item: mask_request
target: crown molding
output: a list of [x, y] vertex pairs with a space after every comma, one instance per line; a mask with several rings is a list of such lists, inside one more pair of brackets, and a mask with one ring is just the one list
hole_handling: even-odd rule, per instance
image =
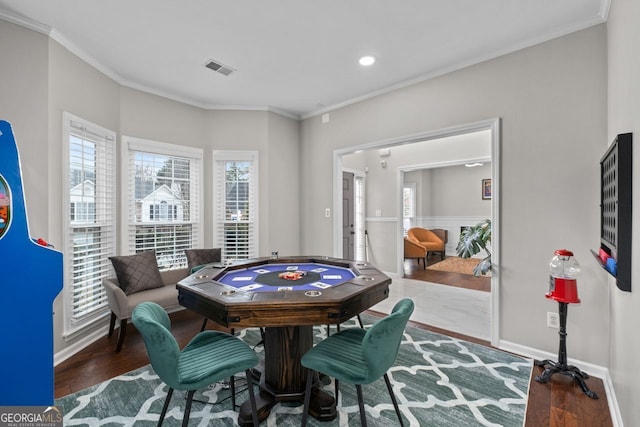
[[296, 114], [271, 106], [229, 105], [219, 105], [203, 104], [135, 82], [125, 80], [117, 73], [97, 60], [52, 28], [26, 17], [0, 9], [0, 19], [10, 22], [43, 34], [47, 35], [84, 61], [121, 85], [127, 87], [139, 90], [206, 110], [233, 110], [256, 111], [270, 111], [283, 116], [297, 120], [303, 120], [355, 104], [382, 95], [420, 83], [474, 65], [512, 53], [565, 35], [603, 23], [607, 21], [612, 0], [601, 0], [598, 17], [593, 19], [584, 21], [575, 25], [568, 26], [559, 31], [542, 34], [535, 38], [506, 49], [475, 57], [449, 66], [434, 70], [416, 78], [404, 81], [370, 93], [302, 114]]
[[23, 27], [49, 36], [52, 30], [51, 27], [45, 25], [24, 16], [20, 15], [0, 9], [0, 19]]
[[336, 104], [306, 113], [301, 115], [302, 120], [313, 117], [342, 108], [382, 95], [441, 76], [490, 60], [533, 46], [606, 22], [611, 0], [602, 0], [601, 6], [598, 17], [578, 24], [566, 27], [559, 31], [545, 33], [527, 41], [510, 47], [510, 48], [492, 52], [488, 54], [477, 56], [468, 60], [462, 61], [447, 67], [441, 68], [413, 79], [407, 80], [367, 94]]

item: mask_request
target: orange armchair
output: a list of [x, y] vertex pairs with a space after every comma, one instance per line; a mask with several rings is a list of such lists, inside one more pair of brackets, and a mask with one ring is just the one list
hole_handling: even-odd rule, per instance
[[426, 258], [427, 252], [425, 248], [418, 243], [412, 241], [405, 237], [404, 240], [404, 259], [417, 259], [420, 265], [420, 260], [424, 260], [424, 267], [426, 270]]
[[[441, 259], [445, 259], [445, 241], [433, 231], [422, 228], [415, 227], [408, 230], [407, 235], [407, 239], [424, 247], [426, 252], [425, 257], [425, 262], [429, 252], [436, 252], [440, 254]], [[446, 230], [436, 230], [441, 233], [444, 231], [444, 238], [446, 239]]]

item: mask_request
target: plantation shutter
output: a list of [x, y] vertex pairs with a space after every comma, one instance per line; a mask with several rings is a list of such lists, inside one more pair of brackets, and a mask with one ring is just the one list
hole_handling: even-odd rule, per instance
[[217, 247], [221, 247], [223, 259], [246, 259], [258, 257], [258, 247], [257, 230], [258, 218], [257, 187], [258, 167], [257, 152], [224, 152], [214, 151], [214, 212], [215, 224], [214, 239]]
[[201, 221], [201, 188], [202, 150], [154, 142], [128, 139], [127, 164], [128, 175], [127, 220], [127, 251], [131, 254], [155, 249], [159, 269], [181, 268], [187, 265], [184, 250], [200, 246], [202, 230]]
[[64, 124], [67, 151], [66, 156], [67, 168], [66, 216], [65, 251], [65, 303], [71, 309], [65, 310], [67, 322], [65, 326], [67, 333], [82, 326], [97, 315], [106, 311], [106, 295], [102, 285], [102, 280], [110, 276], [112, 269], [108, 257], [116, 253], [115, 133], [65, 113]]

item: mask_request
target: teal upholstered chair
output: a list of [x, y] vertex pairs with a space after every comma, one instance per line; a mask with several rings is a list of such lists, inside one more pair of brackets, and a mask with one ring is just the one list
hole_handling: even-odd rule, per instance
[[334, 378], [335, 382], [335, 397], [337, 402], [339, 382], [343, 381], [355, 385], [359, 404], [361, 421], [362, 426], [367, 426], [362, 393], [362, 385], [371, 383], [383, 376], [401, 426], [403, 425], [401, 414], [387, 374], [388, 369], [393, 365], [397, 356], [405, 327], [414, 308], [414, 302], [409, 299], [403, 299], [396, 304], [389, 315], [381, 319], [368, 329], [354, 328], [343, 330], [320, 342], [303, 356], [301, 364], [308, 369], [302, 426], [306, 426], [310, 401], [311, 388], [315, 371]]
[[254, 426], [259, 425], [250, 369], [258, 363], [257, 355], [248, 345], [235, 336], [216, 331], [199, 332], [181, 352], [178, 345], [170, 330], [170, 320], [165, 310], [154, 302], [144, 302], [135, 307], [132, 316], [132, 321], [143, 337], [152, 367], [162, 381], [169, 385], [169, 390], [157, 426], [161, 426], [174, 390], [187, 390], [187, 401], [182, 425], [187, 427], [194, 391], [231, 377], [232, 404], [235, 410], [235, 399], [234, 374], [245, 371], [248, 387]]

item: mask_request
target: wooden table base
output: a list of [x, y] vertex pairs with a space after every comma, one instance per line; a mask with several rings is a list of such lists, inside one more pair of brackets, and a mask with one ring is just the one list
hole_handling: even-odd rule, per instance
[[[306, 378], [306, 369], [302, 367], [300, 361], [302, 357], [313, 345], [313, 326], [297, 326], [295, 327], [271, 327], [265, 328], [264, 344], [265, 348], [265, 355], [259, 366], [253, 370], [256, 381], [259, 385], [260, 393], [256, 396], [258, 415], [260, 422], [267, 418], [272, 407], [279, 402], [294, 401], [303, 404]], [[331, 395], [324, 392], [316, 385], [312, 390], [310, 415], [319, 420], [324, 421], [333, 420], [337, 416], [335, 398]], [[243, 427], [252, 425], [251, 409], [249, 401], [242, 403], [239, 411], [238, 424]]]

